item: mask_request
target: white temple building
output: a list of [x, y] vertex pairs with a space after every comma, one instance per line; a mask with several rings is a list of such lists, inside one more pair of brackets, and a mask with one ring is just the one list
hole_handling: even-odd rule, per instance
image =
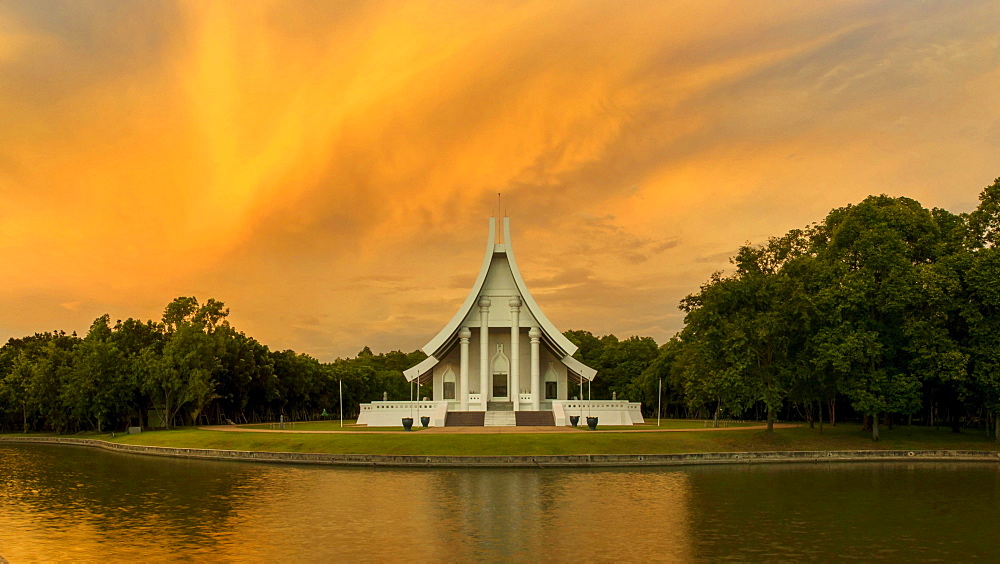
[[486, 251], [477, 278], [463, 304], [444, 328], [423, 347], [427, 359], [403, 372], [408, 381], [432, 385], [432, 397], [419, 401], [385, 401], [362, 404], [358, 423], [373, 426], [399, 426], [402, 417], [413, 417], [418, 424], [420, 417], [428, 417], [430, 426], [459, 425], [567, 425], [571, 416], [598, 417], [601, 425], [629, 425], [643, 421], [639, 403], [617, 400], [582, 400], [568, 396], [571, 383], [578, 394], [586, 394], [586, 384], [594, 379], [597, 371], [572, 357], [577, 349], [548, 319], [530, 294], [518, 268], [511, 245], [509, 218], [504, 217], [502, 241], [497, 241], [495, 219], [490, 217]]

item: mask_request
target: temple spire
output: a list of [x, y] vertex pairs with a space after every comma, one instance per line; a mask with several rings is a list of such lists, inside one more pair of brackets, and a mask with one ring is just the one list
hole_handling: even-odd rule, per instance
[[503, 212], [501, 200], [501, 194], [499, 191], [497, 195], [498, 195], [497, 219], [497, 235], [496, 239], [498, 244], [503, 244], [505, 243], [501, 218], [506, 216]]

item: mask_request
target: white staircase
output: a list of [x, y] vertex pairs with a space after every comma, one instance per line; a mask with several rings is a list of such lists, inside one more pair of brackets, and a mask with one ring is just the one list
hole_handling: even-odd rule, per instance
[[484, 426], [516, 426], [516, 414], [512, 411], [485, 411]]

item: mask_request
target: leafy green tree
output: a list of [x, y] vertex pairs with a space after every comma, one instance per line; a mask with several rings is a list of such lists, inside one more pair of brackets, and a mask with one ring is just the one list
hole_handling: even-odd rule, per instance
[[213, 334], [216, 328], [229, 326], [224, 318], [228, 313], [220, 302], [211, 300], [202, 307], [194, 297], [179, 297], [166, 306], [163, 316], [163, 326], [167, 337], [160, 351], [156, 345], [142, 351], [140, 362], [144, 372], [143, 389], [155, 397], [162, 398], [168, 429], [181, 409], [187, 406], [191, 420], [196, 421], [209, 402], [216, 398], [216, 386], [215, 373], [220, 367], [219, 357], [220, 349], [219, 341]]
[[[940, 228], [931, 213], [912, 199], [873, 195], [859, 204], [833, 210], [827, 217], [823, 226], [826, 239], [818, 250], [820, 257], [837, 264], [843, 271], [830, 291], [839, 311], [832, 315], [832, 329], [824, 344], [828, 365], [837, 367], [851, 378], [845, 382], [845, 390], [856, 410], [871, 417], [873, 441], [879, 439], [879, 414], [887, 412], [912, 412], [919, 404], [920, 376], [913, 372], [913, 351], [906, 347], [922, 329], [920, 323], [927, 318], [920, 311], [926, 297], [921, 295], [921, 284], [925, 282], [918, 273], [917, 265], [934, 263], [942, 254]], [[926, 361], [948, 351], [936, 351], [925, 348]]]
[[996, 178], [992, 185], [986, 187], [979, 196], [980, 204], [968, 217], [968, 229], [971, 248], [985, 248], [997, 246], [1000, 242], [1000, 178]]
[[960, 314], [967, 326], [967, 333], [964, 342], [969, 359], [969, 373], [971, 382], [985, 409], [993, 415], [993, 438], [1000, 443], [1000, 177], [980, 193], [980, 204], [968, 217], [968, 251], [963, 257], [966, 268], [963, 269], [966, 293], [961, 305]]
[[148, 348], [150, 354], [157, 357], [162, 354], [163, 346], [167, 338], [161, 325], [150, 320], [144, 321], [129, 318], [124, 321], [118, 320], [109, 339], [122, 355], [122, 362], [118, 371], [121, 401], [125, 404], [120, 414], [126, 427], [133, 424], [142, 425], [144, 409], [149, 402], [149, 397], [144, 391], [145, 364], [142, 355]]
[[3, 379], [0, 383], [0, 395], [6, 404], [18, 406], [22, 417], [22, 432], [27, 433], [29, 430], [28, 415], [36, 410], [35, 399], [29, 392], [34, 376], [33, 366], [26, 351], [12, 351], [8, 353], [13, 359], [8, 363], [6, 372]]
[[647, 415], [656, 415], [656, 407], [659, 402], [661, 411], [665, 413], [670, 413], [672, 407], [684, 406], [684, 394], [682, 376], [685, 366], [678, 360], [684, 349], [684, 344], [675, 336], [659, 347], [656, 358], [648, 364], [636, 380], [635, 386], [640, 396], [636, 401], [641, 401], [644, 410]]
[[742, 246], [733, 260], [737, 270], [727, 278], [717, 273], [696, 293], [684, 299], [680, 308], [687, 313], [681, 339], [692, 344], [698, 360], [688, 365], [703, 382], [690, 382], [687, 388], [702, 398], [713, 393], [717, 396], [716, 418], [723, 404], [736, 411], [744, 409], [749, 400], [762, 402], [767, 412], [767, 430], [771, 433], [779, 410], [788, 395], [795, 361], [794, 354], [808, 315], [806, 300], [797, 287], [782, 271], [784, 265], [808, 249], [807, 233], [796, 229], [783, 237], [770, 239], [764, 246]]
[[72, 365], [67, 382], [61, 387], [61, 399], [74, 423], [79, 427], [85, 426], [102, 430], [107, 422], [118, 419], [121, 412], [127, 410], [130, 390], [124, 389], [125, 358], [111, 340], [110, 317], [106, 314], [94, 321], [87, 335], [73, 351]]
[[[219, 367], [216, 377], [218, 383], [217, 392], [219, 401], [225, 414], [233, 419], [246, 419], [246, 411], [254, 397], [254, 390], [268, 387], [274, 377], [274, 362], [267, 347], [254, 339], [228, 326], [216, 328], [213, 335], [218, 342], [220, 350]], [[272, 394], [264, 393], [262, 399], [264, 404], [274, 400], [277, 396], [276, 386], [271, 386]]]

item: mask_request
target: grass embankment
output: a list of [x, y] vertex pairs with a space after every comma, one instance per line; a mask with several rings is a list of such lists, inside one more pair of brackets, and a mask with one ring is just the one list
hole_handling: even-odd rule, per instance
[[[313, 421], [305, 422], [285, 423], [284, 430], [291, 431], [337, 431], [394, 432], [403, 431], [402, 426], [390, 427], [369, 427], [365, 425], [357, 425], [355, 420], [345, 420], [342, 427], [339, 420], [337, 421]], [[280, 430], [279, 425], [274, 423], [265, 423], [261, 424], [247, 424], [237, 426], [240, 428], [274, 430]], [[412, 428], [413, 431], [418, 431], [422, 429], [418, 421]]]
[[[691, 419], [681, 419], [661, 420], [658, 426], [655, 419], [643, 423], [627, 426], [599, 425], [598, 430], [606, 431], [611, 430], [633, 431], [637, 430], [662, 429], [697, 429], [712, 428], [712, 421], [707, 421]], [[763, 425], [763, 422], [751, 421], [743, 421], [739, 422], [731, 421], [719, 421], [719, 428], [754, 427]], [[585, 417], [580, 422], [580, 429], [587, 429]]]
[[121, 443], [157, 446], [239, 450], [349, 454], [418, 455], [557, 455], [580, 454], [661, 454], [721, 452], [857, 450], [964, 450], [999, 451], [1000, 445], [974, 431], [954, 434], [949, 431], [918, 427], [883, 431], [881, 441], [873, 444], [869, 433], [861, 431], [859, 425], [842, 425], [826, 428], [821, 436], [818, 430], [805, 427], [776, 429], [772, 435], [759, 430], [731, 430], [715, 432], [680, 432], [646, 433], [611, 432], [462, 434], [426, 433], [394, 434], [350, 434], [268, 433], [188, 429], [152, 432], [106, 439]]
[[[333, 421], [316, 421], [285, 423], [284, 430], [305, 431], [358, 431], [373, 432], [392, 431], [397, 432], [402, 430], [402, 426], [388, 427], [369, 427], [365, 425], [357, 425], [355, 420], [345, 420], [342, 427], [339, 420]], [[653, 421], [630, 426], [599, 426], [599, 430], [623, 430], [630, 431], [646, 429], [699, 429], [711, 427], [712, 421], [690, 420], [661, 420], [659, 427], [654, 419]], [[251, 429], [279, 430], [278, 423], [260, 423], [258, 424], [242, 424], [237, 427]], [[724, 425], [728, 428], [737, 427], [760, 426], [761, 422], [728, 422]], [[578, 430], [586, 430], [586, 422], [581, 422]], [[418, 420], [413, 427], [414, 431], [421, 429]], [[720, 427], [724, 426], [720, 422]]]

